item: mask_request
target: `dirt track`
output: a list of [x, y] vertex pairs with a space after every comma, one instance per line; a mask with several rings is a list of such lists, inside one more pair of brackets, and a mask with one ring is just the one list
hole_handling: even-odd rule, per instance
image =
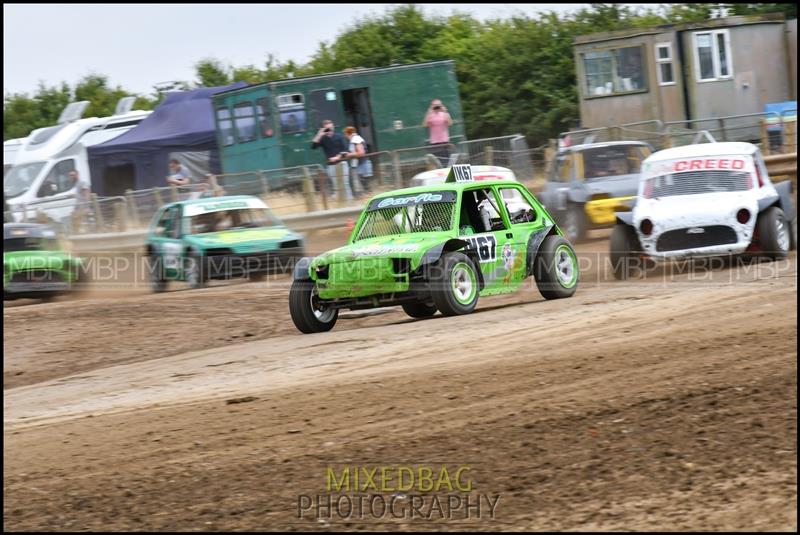
[[400, 311], [342, 318], [332, 333], [308, 336], [297, 335], [287, 313], [285, 278], [262, 285], [246, 283], [152, 296], [141, 291], [119, 296], [5, 308], [4, 350], [4, 528], [9, 529], [327, 529], [330, 524], [296, 518], [298, 494], [323, 494], [327, 464], [432, 463], [439, 461], [471, 465], [477, 491], [501, 496], [495, 519], [446, 524], [384, 523], [332, 521], [330, 527], [376, 529], [543, 529], [796, 530], [796, 399], [797, 283], [795, 254], [788, 261], [683, 274], [657, 269], [644, 281], [612, 283], [597, 262], [608, 242], [599, 240], [578, 248], [586, 268], [578, 294], [571, 299], [547, 302], [530, 285], [515, 295], [484, 299], [472, 316], [411, 321]]

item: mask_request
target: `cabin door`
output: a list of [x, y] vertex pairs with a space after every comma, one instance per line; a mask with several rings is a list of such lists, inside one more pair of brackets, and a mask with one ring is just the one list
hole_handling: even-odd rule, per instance
[[374, 130], [368, 88], [357, 88], [342, 91], [342, 97], [347, 125], [351, 125], [355, 127], [360, 135], [364, 138], [372, 152], [378, 151]]

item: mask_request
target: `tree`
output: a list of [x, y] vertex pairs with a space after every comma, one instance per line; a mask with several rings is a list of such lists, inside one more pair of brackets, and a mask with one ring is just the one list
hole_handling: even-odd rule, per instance
[[195, 69], [199, 80], [197, 85], [200, 87], [213, 87], [229, 85], [232, 82], [229, 73], [232, 69], [224, 65], [218, 60], [211, 58], [205, 58], [195, 64]]
[[105, 117], [113, 114], [117, 103], [121, 98], [132, 95], [118, 86], [115, 88], [109, 88], [108, 79], [105, 75], [91, 74], [81, 79], [75, 87], [74, 96], [76, 101], [88, 100], [90, 104], [84, 113], [84, 117]]
[[[242, 80], [250, 84], [361, 67], [380, 67], [394, 64], [446, 59], [455, 61], [467, 134], [471, 139], [520, 132], [527, 136], [529, 143], [538, 146], [579, 121], [579, 113], [573, 47], [575, 37], [592, 33], [663, 24], [704, 21], [718, 15], [722, 6], [730, 16], [782, 12], [789, 18], [796, 17], [796, 4], [670, 4], [641, 8], [620, 4], [596, 3], [570, 14], [542, 13], [532, 17], [521, 15], [482, 22], [465, 13], [453, 12], [449, 17], [429, 16], [413, 4], [395, 6], [380, 15], [359, 18], [330, 42], [320, 42], [311, 59], [304, 64], [289, 60], [284, 62], [269, 53], [262, 67], [251, 65], [235, 67], [213, 58], [203, 58], [195, 64], [197, 86], [219, 86]], [[53, 124], [65, 105], [74, 98], [90, 100], [92, 104], [87, 114], [102, 116], [112, 113], [117, 100], [128, 93], [118, 86], [111, 88], [105, 75], [91, 74], [80, 80], [73, 93], [66, 83], [52, 87], [40, 86], [31, 98], [25, 93], [4, 95], [4, 139], [26, 136], [33, 128]], [[163, 90], [156, 89], [151, 96], [139, 96], [136, 109], [152, 109], [165, 97]], [[179, 81], [177, 88], [189, 89], [193, 84]]]

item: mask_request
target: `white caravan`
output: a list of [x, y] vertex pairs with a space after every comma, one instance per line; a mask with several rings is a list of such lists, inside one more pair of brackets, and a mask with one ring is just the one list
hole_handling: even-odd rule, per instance
[[125, 97], [119, 101], [114, 115], [108, 117], [79, 118], [90, 102], [86, 101], [69, 104], [62, 113], [57, 125], [34, 130], [17, 151], [15, 164], [4, 177], [4, 193], [5, 199], [16, 221], [22, 220], [24, 214], [27, 219], [35, 218], [37, 212], [42, 212], [55, 221], [62, 221], [70, 215], [75, 207], [77, 188], [68, 178], [69, 171], [77, 170], [82, 181], [91, 184], [91, 179], [86, 148], [112, 139], [137, 126], [151, 111], [131, 111], [135, 97]]
[[15, 163], [17, 158], [17, 154], [27, 138], [19, 138], [17, 139], [12, 139], [4, 141], [4, 176]]

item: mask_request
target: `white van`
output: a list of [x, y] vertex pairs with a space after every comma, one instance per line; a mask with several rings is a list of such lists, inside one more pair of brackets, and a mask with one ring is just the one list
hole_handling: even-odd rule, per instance
[[17, 159], [17, 154], [27, 138], [18, 138], [4, 141], [4, 175], [8, 172], [15, 163]]
[[81, 181], [91, 184], [91, 179], [86, 148], [112, 139], [133, 128], [149, 115], [150, 111], [130, 111], [136, 97], [125, 97], [118, 103], [115, 115], [102, 118], [80, 118], [88, 103], [87, 101], [71, 104], [64, 110], [57, 125], [34, 130], [17, 152], [15, 164], [4, 177], [4, 192], [6, 201], [16, 221], [35, 218], [38, 211], [55, 221], [61, 221], [68, 217], [75, 208], [77, 188], [68, 178], [69, 171], [77, 170]]

